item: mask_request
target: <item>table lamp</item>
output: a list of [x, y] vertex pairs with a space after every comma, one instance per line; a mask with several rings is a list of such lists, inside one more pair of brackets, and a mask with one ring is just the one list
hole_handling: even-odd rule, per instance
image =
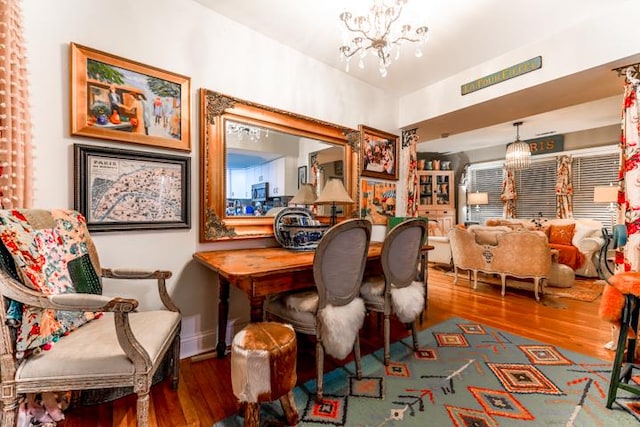
[[315, 199], [315, 204], [324, 205], [331, 204], [331, 226], [335, 225], [337, 216], [336, 205], [339, 204], [353, 204], [354, 202], [347, 192], [341, 180], [336, 178], [332, 178], [327, 183], [316, 200]]
[[308, 183], [303, 183], [305, 184], [301, 184], [300, 188], [293, 198], [289, 202], [290, 204], [299, 205], [303, 205], [306, 207], [313, 204], [316, 200], [316, 196], [313, 185]]
[[470, 205], [476, 205], [475, 211], [477, 212], [480, 210], [478, 205], [484, 205], [488, 204], [488, 193], [484, 192], [477, 192], [467, 193], [467, 219], [470, 219]]
[[618, 199], [618, 186], [608, 185], [610, 186], [594, 186], [594, 203], [609, 203], [609, 211], [611, 215], [611, 224], [612, 230], [615, 225], [614, 218], [615, 209], [614, 204]]

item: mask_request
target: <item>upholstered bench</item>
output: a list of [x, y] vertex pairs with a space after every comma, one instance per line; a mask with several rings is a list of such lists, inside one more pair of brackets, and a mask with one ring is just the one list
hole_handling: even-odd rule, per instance
[[288, 425], [297, 425], [299, 416], [293, 397], [293, 389], [297, 382], [296, 369], [297, 348], [295, 332], [290, 325], [274, 322], [251, 323], [233, 337], [231, 355], [231, 372], [233, 392], [244, 409], [244, 426], [259, 426], [259, 417], [260, 403], [280, 399]]

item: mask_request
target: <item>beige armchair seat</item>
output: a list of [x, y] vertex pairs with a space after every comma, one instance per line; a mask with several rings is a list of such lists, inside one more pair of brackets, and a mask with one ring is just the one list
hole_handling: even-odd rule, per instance
[[[171, 357], [172, 386], [177, 389], [178, 379], [181, 314], [166, 291], [166, 280], [172, 276], [168, 271], [124, 270], [101, 268], [93, 242], [86, 228], [86, 221], [79, 213], [68, 210], [0, 210], [0, 247], [1, 251], [0, 294], [5, 310], [0, 310], [2, 337], [0, 342], [2, 401], [2, 427], [15, 426], [21, 394], [129, 387], [137, 394], [136, 417], [138, 427], [148, 425], [150, 389], [154, 375], [166, 357]], [[152, 310], [138, 310], [138, 301], [127, 296], [111, 297], [100, 294], [104, 277], [110, 280], [130, 279], [132, 284], [143, 286], [150, 281], [157, 291], [164, 307]], [[29, 327], [33, 316], [42, 316], [38, 327]]]
[[[479, 229], [476, 233], [472, 231], [470, 226], [470, 230], [466, 230], [455, 228], [449, 232], [455, 274], [454, 285], [458, 281], [458, 270], [469, 270], [473, 275], [473, 289], [477, 289], [477, 272], [481, 272], [500, 275], [502, 284], [502, 296], [506, 293], [506, 277], [511, 276], [519, 278], [534, 278], [534, 296], [539, 301], [539, 291], [543, 291], [544, 281], [550, 275], [552, 259], [550, 249], [545, 235], [541, 232], [529, 231], [486, 230]], [[499, 227], [490, 227], [496, 229]]]

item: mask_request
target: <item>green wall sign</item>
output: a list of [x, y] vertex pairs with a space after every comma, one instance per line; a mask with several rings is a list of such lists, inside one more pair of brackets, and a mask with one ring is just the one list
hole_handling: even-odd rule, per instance
[[539, 56], [523, 62], [486, 76], [465, 84], [461, 85], [461, 95], [465, 95], [484, 88], [530, 72], [542, 68], [542, 57]]

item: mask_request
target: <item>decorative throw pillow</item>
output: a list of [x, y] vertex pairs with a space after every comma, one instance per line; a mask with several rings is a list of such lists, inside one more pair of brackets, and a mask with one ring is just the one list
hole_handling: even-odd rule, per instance
[[577, 222], [575, 226], [574, 234], [572, 240], [573, 246], [579, 246], [580, 242], [584, 239], [590, 237], [596, 237], [600, 236], [602, 232], [600, 228], [597, 228], [582, 224]]
[[549, 226], [549, 243], [555, 244], [568, 245], [572, 245], [572, 241], [575, 227], [575, 224], [571, 223], [573, 224], [557, 225], [553, 224]]
[[[95, 292], [100, 290], [96, 284], [99, 280], [87, 253], [91, 245], [86, 228], [86, 220], [77, 212], [65, 210], [52, 211], [24, 210], [0, 210], [0, 222], [3, 226], [0, 230], [0, 239], [13, 259], [16, 270], [23, 284], [46, 295], [62, 294], [76, 292], [69, 265], [80, 288]], [[22, 309], [22, 319], [16, 342], [16, 349], [19, 358], [38, 348], [46, 349], [61, 336], [94, 318], [94, 313], [70, 312], [41, 309], [24, 305]]]
[[93, 267], [89, 254], [86, 254], [68, 262], [68, 269], [75, 291], [79, 293], [87, 293], [100, 295], [102, 292], [102, 287], [100, 279]]

